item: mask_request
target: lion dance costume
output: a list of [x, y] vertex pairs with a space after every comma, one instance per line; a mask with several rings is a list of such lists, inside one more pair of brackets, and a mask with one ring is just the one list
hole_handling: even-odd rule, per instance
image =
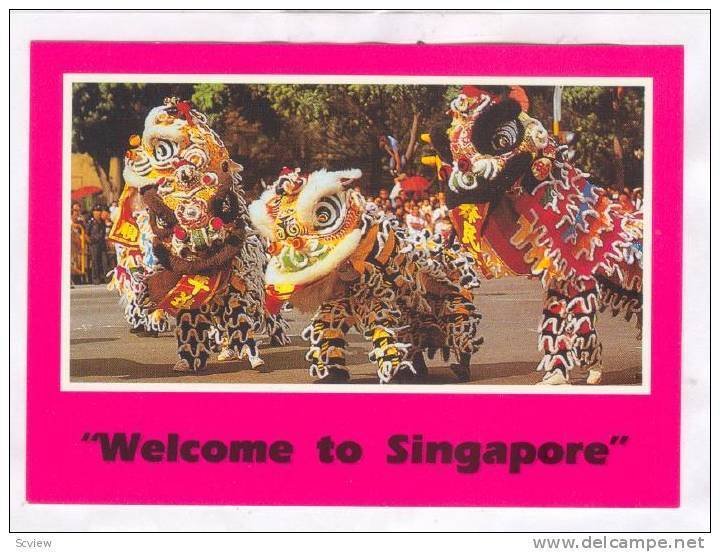
[[642, 321], [642, 260], [643, 216], [627, 202], [612, 200], [605, 190], [590, 183], [586, 174], [566, 161], [565, 148], [554, 141], [540, 122], [527, 114], [527, 97], [518, 86], [505, 93], [496, 94], [467, 86], [451, 104], [452, 123], [447, 131], [434, 132], [431, 137], [432, 144], [446, 163], [448, 205], [459, 240], [476, 258], [479, 269], [487, 279], [520, 274], [540, 277], [546, 290], [538, 345], [544, 355], [537, 369], [544, 372], [543, 384], [569, 384], [569, 371], [578, 365], [588, 370], [587, 383], [598, 383], [601, 378], [601, 344], [596, 333], [596, 315], [599, 310], [610, 309], [614, 315], [622, 314], [628, 321], [635, 317], [639, 329]]
[[156, 263], [152, 248], [152, 234], [149, 224], [149, 214], [132, 187], [126, 185], [119, 202], [120, 213], [111, 230], [108, 239], [115, 242], [117, 264], [111, 273], [108, 289], [117, 291], [120, 295], [120, 302], [123, 307], [123, 314], [133, 333], [144, 335], [154, 335], [169, 330], [169, 319], [167, 313], [161, 309], [147, 309], [139, 303], [141, 292], [144, 288], [142, 277], [146, 269], [154, 267]]
[[164, 104], [151, 110], [146, 119], [143, 135], [131, 137], [123, 175], [127, 184], [116, 232], [138, 246], [135, 254], [120, 265], [116, 278], [128, 297], [127, 304], [147, 317], [160, 311], [175, 317], [179, 360], [175, 366], [176, 370], [202, 370], [211, 352], [223, 341], [240, 356], [246, 354], [255, 368], [263, 365], [258, 353], [256, 335], [264, 330], [277, 341], [286, 342], [285, 322], [265, 311], [265, 294], [262, 279], [267, 260], [261, 238], [250, 229], [245, 199], [240, 184], [242, 167], [233, 161], [220, 138], [207, 124], [206, 117], [186, 102], [170, 97]]
[[431, 357], [440, 349], [447, 360], [451, 352], [458, 358], [452, 369], [461, 380], [468, 380], [470, 357], [483, 341], [478, 335], [479, 318], [469, 289], [478, 283], [473, 259], [459, 247], [444, 249], [431, 239], [410, 240], [398, 225], [384, 216], [373, 217], [366, 212], [364, 198], [349, 186], [362, 175], [359, 170], [332, 172], [321, 170], [307, 175], [285, 168], [275, 182], [248, 208], [253, 225], [269, 240], [270, 259], [265, 277], [268, 293], [279, 302], [290, 298], [295, 308], [315, 312], [302, 337], [311, 342], [307, 356], [312, 376], [326, 382], [342, 382], [350, 378], [345, 363], [346, 334], [353, 326], [373, 344], [368, 359], [376, 364], [379, 381], [385, 383], [427, 371], [422, 351], [427, 350]]

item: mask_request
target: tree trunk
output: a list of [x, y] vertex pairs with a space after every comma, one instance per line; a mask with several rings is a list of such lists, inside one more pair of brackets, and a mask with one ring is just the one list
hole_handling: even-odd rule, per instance
[[613, 147], [613, 158], [615, 173], [615, 186], [618, 192], [622, 192], [625, 186], [624, 173], [624, 157], [622, 145], [622, 122], [620, 119], [620, 110], [623, 90], [621, 86], [615, 89], [612, 104], [614, 114], [613, 121], [614, 126]]
[[118, 200], [123, 188], [123, 180], [122, 176], [123, 166], [123, 162], [121, 158], [117, 156], [112, 156], [109, 161], [108, 176], [110, 184], [112, 188], [113, 196], [110, 200], [110, 202]]
[[613, 154], [615, 174], [615, 188], [621, 193], [625, 187], [624, 174], [624, 156], [620, 136], [616, 133], [613, 138]]
[[108, 204], [113, 201], [114, 196], [113, 191], [113, 186], [105, 170], [93, 157], [93, 163], [101, 185], [102, 189], [102, 193], [105, 200]]
[[410, 132], [409, 140], [405, 155], [405, 161], [406, 165], [410, 164], [413, 155], [416, 147], [417, 136], [420, 120], [420, 115], [416, 110], [413, 114], [413, 119]]

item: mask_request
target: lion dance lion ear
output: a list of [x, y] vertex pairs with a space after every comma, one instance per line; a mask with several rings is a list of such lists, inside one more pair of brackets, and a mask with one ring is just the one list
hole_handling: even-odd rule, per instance
[[518, 102], [523, 112], [528, 112], [529, 108], [529, 99], [524, 89], [519, 86], [514, 85], [509, 87], [510, 89], [508, 97]]

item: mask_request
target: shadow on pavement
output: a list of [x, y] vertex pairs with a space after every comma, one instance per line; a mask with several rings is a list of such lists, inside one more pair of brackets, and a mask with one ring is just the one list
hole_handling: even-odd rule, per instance
[[117, 341], [121, 338], [105, 338], [100, 337], [96, 338], [79, 338], [71, 339], [70, 342], [71, 345], [87, 344], [107, 342]]
[[[499, 378], [514, 376], [526, 376], [534, 373], [535, 363], [514, 363], [478, 364], [471, 365], [471, 377], [469, 383], [481, 383], [485, 380]], [[412, 380], [412, 384], [423, 385], [432, 385], [459, 384], [458, 380], [452, 372], [449, 367], [435, 366], [429, 368], [430, 373], [425, 377]], [[351, 383], [357, 383], [370, 384], [377, 383], [377, 378], [364, 376], [358, 377], [352, 377], [352, 368], [351, 371]]]
[[[92, 359], [70, 359], [70, 378], [112, 377], [119, 381], [130, 381], [138, 379], [159, 378], [171, 379], [181, 377], [193, 376], [197, 378], [196, 382], [201, 382], [204, 376], [234, 373], [249, 370], [247, 361], [210, 362], [204, 371], [193, 373], [173, 371], [171, 363], [151, 364], [115, 358], [96, 358]], [[535, 371], [535, 363], [514, 363], [474, 364], [471, 367], [471, 378], [468, 384], [509, 384], [502, 378], [516, 378], [511, 384], [520, 385], [533, 385], [540, 380], [541, 374]], [[277, 351], [268, 363], [273, 372], [291, 370], [306, 369], [306, 364], [298, 360], [298, 351]], [[637, 366], [627, 369], [604, 373], [602, 383], [605, 385], [638, 385], [642, 383], [640, 370]], [[419, 385], [443, 385], [459, 383], [449, 367], [431, 366], [427, 377], [414, 379], [411, 383]], [[350, 384], [378, 384], [377, 376], [364, 374], [353, 375], [353, 364], [360, 365], [367, 362], [365, 354], [359, 353], [355, 355], [348, 355], [348, 366], [351, 375]], [[573, 377], [573, 385], [584, 385], [586, 373], [576, 372]], [[307, 381], [279, 382], [275, 380], [271, 383], [314, 383], [308, 376]], [[352, 356], [359, 357], [357, 362], [352, 362]]]
[[72, 359], [70, 363], [70, 378], [105, 377], [113, 377], [119, 380], [128, 380], [154, 378], [172, 378], [194, 376], [199, 378], [215, 374], [232, 373], [248, 369], [247, 361], [233, 361], [221, 363], [209, 363], [205, 370], [193, 373], [187, 372], [177, 372], [172, 370], [173, 364], [169, 363], [156, 364], [142, 363], [124, 359], [112, 358], [97, 358], [93, 359]]
[[[642, 378], [641, 367], [637, 366], [625, 369], [609, 372], [604, 372], [603, 375], [602, 384], [607, 385], [642, 385]], [[583, 375], [583, 381], [576, 383], [585, 383], [584, 382], [584, 373]]]

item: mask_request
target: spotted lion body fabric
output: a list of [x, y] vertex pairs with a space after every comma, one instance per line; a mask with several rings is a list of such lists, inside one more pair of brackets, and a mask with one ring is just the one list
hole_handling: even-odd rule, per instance
[[110, 231], [109, 240], [115, 243], [117, 264], [110, 274], [109, 290], [118, 292], [125, 319], [133, 332], [164, 332], [170, 328], [170, 318], [166, 312], [161, 309], [149, 309], [143, 306], [141, 302], [144, 288], [143, 277], [147, 270], [155, 268], [156, 262], [152, 252], [152, 233], [149, 223], [149, 214], [139, 200], [134, 188], [127, 186], [121, 195], [119, 202], [119, 215]]
[[133, 273], [132, 304], [147, 312], [162, 312], [174, 318], [179, 360], [176, 369], [203, 370], [210, 355], [222, 343], [228, 344], [239, 356], [245, 354], [252, 360], [258, 358], [257, 333], [265, 332], [281, 344], [287, 342], [286, 324], [280, 316], [268, 313], [265, 308], [265, 293], [262, 281], [267, 261], [263, 239], [251, 229], [241, 183], [242, 166], [233, 161], [219, 136], [208, 126], [206, 117], [187, 102], [169, 97], [163, 105], [152, 109], [146, 119], [143, 134], [132, 136], [125, 160], [124, 178], [126, 182], [125, 204], [134, 206], [132, 216], [120, 216], [111, 234], [117, 242], [137, 249], [138, 268]]
[[378, 380], [382, 383], [390, 382], [399, 374], [411, 374], [424, 370], [423, 351], [434, 353], [440, 349], [445, 356], [455, 353], [463, 370], [468, 370], [469, 357], [480, 347], [479, 316], [470, 289], [478, 284], [472, 257], [458, 247], [445, 247], [427, 234], [410, 237], [397, 222], [384, 216], [372, 216], [365, 211], [365, 199], [349, 185], [361, 176], [358, 170], [333, 172], [319, 171], [306, 176], [298, 170], [285, 169], [279, 179], [249, 208], [253, 224], [269, 239], [271, 256], [266, 273], [266, 287], [279, 300], [290, 300], [297, 308], [314, 311], [311, 322], [301, 336], [311, 343], [306, 356], [312, 376], [321, 380], [344, 380], [349, 376], [345, 361], [346, 335], [353, 327], [371, 343], [369, 359], [377, 365]]
[[448, 175], [447, 195], [452, 221], [460, 241], [475, 258], [480, 272], [488, 279], [521, 274], [540, 278], [546, 291], [539, 331], [539, 347], [544, 355], [537, 368], [545, 373], [543, 382], [569, 383], [569, 370], [578, 365], [588, 370], [588, 383], [599, 383], [601, 371], [601, 344], [596, 331], [596, 313], [608, 307], [613, 314], [636, 319], [638, 329], [642, 324], [643, 214], [624, 196], [614, 197], [606, 190], [591, 183], [590, 176], [571, 164], [566, 154], [566, 147], [556, 143], [539, 121], [529, 116], [527, 97], [519, 86], [504, 92], [492, 92], [466, 86], [451, 104], [452, 123], [445, 133], [437, 133], [432, 141], [439, 155], [445, 154], [444, 174]]

